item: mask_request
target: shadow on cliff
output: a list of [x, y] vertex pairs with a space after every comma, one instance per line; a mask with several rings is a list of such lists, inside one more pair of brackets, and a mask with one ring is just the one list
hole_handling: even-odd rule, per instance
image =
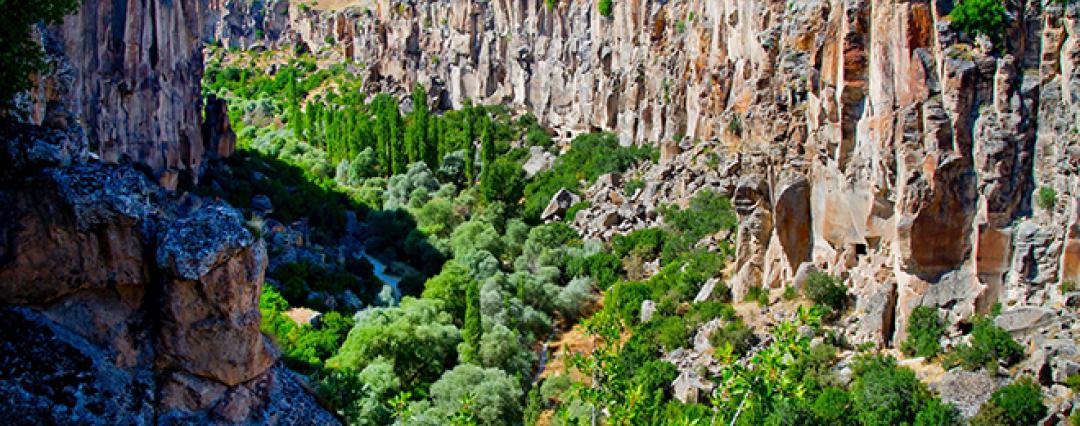
[[211, 160], [198, 186], [188, 182], [182, 182], [182, 188], [203, 196], [220, 198], [243, 210], [249, 220], [256, 212], [267, 219], [276, 221], [302, 232], [315, 244], [331, 248], [343, 248], [355, 255], [362, 251], [384, 263], [393, 275], [400, 277], [399, 287], [403, 295], [419, 295], [427, 278], [439, 272], [445, 258], [418, 229], [416, 222], [410, 213], [402, 209], [376, 210], [356, 200], [331, 179], [313, 175], [299, 166], [253, 150], [239, 150], [229, 158]]

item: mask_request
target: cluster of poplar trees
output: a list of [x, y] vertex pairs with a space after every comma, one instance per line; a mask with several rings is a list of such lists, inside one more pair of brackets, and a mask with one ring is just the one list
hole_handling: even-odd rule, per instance
[[288, 126], [297, 138], [326, 151], [334, 164], [344, 160], [353, 161], [367, 149], [371, 148], [377, 170], [375, 174], [384, 176], [405, 173], [408, 165], [417, 162], [425, 162], [432, 171], [438, 169], [444, 156], [457, 151], [464, 151], [464, 175], [472, 183], [478, 176], [476, 168], [477, 154], [476, 142], [479, 141], [481, 166], [491, 164], [496, 160], [495, 133], [493, 120], [484, 108], [474, 107], [468, 100], [462, 109], [451, 114], [437, 115], [430, 112], [427, 92], [420, 84], [415, 87], [411, 97], [413, 110], [402, 117], [399, 106], [392, 96], [381, 92], [366, 104], [362, 96], [354, 94], [338, 95], [310, 98], [301, 107], [302, 93], [291, 78], [286, 88], [286, 118]]

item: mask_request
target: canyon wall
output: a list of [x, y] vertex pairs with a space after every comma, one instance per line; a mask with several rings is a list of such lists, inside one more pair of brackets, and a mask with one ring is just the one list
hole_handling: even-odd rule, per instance
[[339, 421], [319, 404], [305, 382], [280, 363], [278, 352], [260, 330], [259, 298], [268, 261], [265, 243], [249, 231], [240, 212], [223, 203], [173, 191], [184, 176], [195, 182], [207, 155], [229, 156], [234, 144], [222, 101], [211, 98], [204, 114], [200, 92], [203, 0], [119, 1], [87, 1], [60, 26], [36, 29], [53, 70], [35, 78], [36, 88], [21, 98], [22, 123], [0, 118], [0, 316], [5, 324], [0, 336], [0, 415], [10, 424], [333, 424]]
[[[740, 217], [736, 265], [730, 281], [737, 296], [750, 286], [783, 287], [816, 268], [841, 276], [856, 295], [855, 336], [885, 345], [902, 336], [906, 317], [915, 305], [944, 307], [951, 324], [1002, 302], [1006, 310], [1028, 306], [1063, 306], [1069, 298], [1056, 290], [1056, 282], [1080, 279], [1080, 205], [1076, 200], [1080, 154], [1077, 130], [1080, 72], [1077, 67], [1080, 8], [1053, 2], [1006, 0], [1010, 14], [1002, 43], [971, 38], [952, 27], [947, 16], [955, 2], [912, 0], [701, 0], [679, 1], [615, 0], [612, 18], [598, 15], [593, 2], [521, 0], [446, 0], [419, 2], [381, 0], [300, 5], [282, 1], [223, 1], [211, 9], [220, 18], [213, 29], [218, 40], [230, 47], [306, 49], [323, 58], [349, 59], [362, 68], [367, 88], [405, 94], [416, 82], [429, 86], [443, 107], [460, 106], [467, 97], [482, 103], [506, 103], [533, 113], [564, 136], [592, 130], [614, 130], [624, 143], [661, 143], [668, 159], [704, 143], [723, 156], [721, 171]], [[1039, 208], [1034, 194], [1056, 192]], [[619, 219], [606, 218], [603, 225], [617, 230]]]
[[81, 126], [92, 152], [104, 161], [113, 163], [128, 161], [143, 165], [167, 188], [175, 188], [180, 178], [196, 180], [204, 164], [205, 156], [218, 153], [218, 137], [204, 138], [201, 88], [204, 23], [216, 21], [202, 19], [209, 9], [207, 0], [141, 1], [105, 1], [87, 0], [61, 24], [40, 32], [51, 62], [58, 67], [31, 92], [28, 108], [31, 120], [38, 124], [48, 120], [66, 119]]

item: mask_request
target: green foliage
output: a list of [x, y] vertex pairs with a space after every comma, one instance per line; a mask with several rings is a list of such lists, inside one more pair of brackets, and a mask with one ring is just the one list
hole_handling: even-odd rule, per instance
[[979, 35], [987, 35], [996, 45], [1001, 42], [1007, 21], [1007, 14], [1001, 0], [962, 0], [949, 14], [953, 26], [972, 37]]
[[853, 403], [856, 418], [861, 424], [871, 426], [882, 425], [912, 424], [919, 411], [925, 407], [933, 397], [928, 388], [916, 378], [914, 372], [909, 369], [896, 367], [894, 359], [871, 355], [869, 359], [863, 359], [855, 368], [857, 377], [852, 387]]
[[545, 0], [545, 4], [548, 10], [554, 10], [557, 4], [557, 0]]
[[[729, 200], [716, 192], [709, 190], [701, 190], [692, 199], [687, 209], [680, 209], [674, 206], [662, 208], [661, 213], [669, 230], [663, 241], [662, 258], [665, 263], [671, 261], [681, 254], [691, 250], [698, 241], [707, 236], [726, 229], [734, 229], [737, 223], [736, 216]], [[728, 242], [722, 242], [721, 246], [725, 253], [734, 254]]]
[[620, 257], [632, 256], [645, 261], [655, 259], [662, 249], [663, 245], [664, 231], [658, 228], [646, 228], [632, 231], [631, 233], [624, 235], [615, 235], [612, 240], [612, 248], [616, 255]]
[[516, 205], [521, 199], [525, 185], [525, 174], [520, 165], [507, 159], [500, 158], [492, 161], [484, 167], [481, 176], [480, 191], [485, 200], [492, 202], [500, 202]]
[[589, 184], [602, 174], [622, 171], [636, 162], [649, 157], [652, 151], [648, 148], [622, 147], [614, 135], [603, 133], [591, 133], [578, 136], [572, 143], [570, 149], [556, 160], [552, 168], [536, 175], [524, 190], [526, 199], [524, 214], [525, 220], [535, 223], [539, 221], [540, 214], [556, 192], [563, 188], [575, 190], [579, 187], [579, 182], [583, 180]]
[[494, 368], [483, 368], [469, 364], [462, 364], [447, 372], [431, 386], [431, 394], [430, 403], [424, 402], [409, 411], [416, 417], [404, 419], [406, 424], [445, 424], [449, 418], [452, 424], [461, 419], [470, 419], [465, 424], [490, 425], [503, 425], [514, 419], [522, 419], [523, 411], [520, 401], [523, 395], [521, 387], [514, 378], [502, 371]]
[[631, 179], [624, 184], [623, 192], [624, 196], [628, 197], [632, 197], [637, 191], [645, 187], [645, 182], [641, 179]]
[[956, 408], [935, 398], [929, 401], [916, 415], [913, 426], [942, 426], [961, 425], [960, 415]]
[[1020, 361], [1024, 355], [1023, 347], [1013, 339], [1009, 333], [1003, 329], [994, 325], [992, 319], [980, 316], [976, 316], [973, 320], [973, 325], [970, 343], [957, 345], [948, 353], [943, 361], [943, 366], [948, 369], [958, 366], [971, 370], [983, 367], [995, 372], [998, 366], [1010, 366]]
[[1062, 294], [1071, 292], [1076, 291], [1080, 288], [1074, 280], [1064, 280], [1060, 282], [1059, 288]]
[[769, 301], [769, 291], [759, 286], [752, 286], [747, 289], [747, 292], [744, 297], [744, 302], [755, 302], [761, 306], [767, 306]]
[[441, 272], [427, 281], [424, 286], [422, 297], [426, 299], [434, 299], [441, 300], [446, 311], [450, 313], [458, 324], [463, 324], [466, 316], [466, 293], [469, 288], [477, 285], [475, 281], [471, 276], [468, 269], [455, 260], [450, 260], [444, 264]]
[[335, 356], [327, 361], [327, 367], [359, 371], [379, 359], [391, 364], [404, 389], [426, 389], [426, 385], [437, 379], [444, 370], [452, 365], [457, 355], [455, 349], [461, 338], [461, 332], [453, 325], [451, 316], [442, 310], [442, 303], [438, 301], [405, 297], [399, 307], [383, 308], [370, 308], [357, 318], [355, 325]]
[[901, 349], [905, 354], [928, 358], [937, 355], [941, 350], [940, 340], [945, 331], [945, 325], [936, 308], [927, 306], [919, 306], [912, 310], [907, 326], [907, 338], [901, 345]]
[[1037, 205], [1044, 210], [1052, 210], [1057, 202], [1057, 193], [1052, 187], [1042, 186], [1037, 193]]
[[787, 285], [789, 286], [785, 286], [782, 296], [783, 300], [790, 301], [797, 299], [799, 295], [798, 290], [793, 286]]
[[854, 410], [851, 394], [841, 388], [833, 387], [827, 387], [817, 397], [812, 404], [811, 409], [816, 419], [822, 424], [841, 425], [854, 423], [852, 416], [853, 408]]
[[564, 220], [568, 222], [573, 221], [576, 216], [580, 211], [588, 209], [592, 205], [588, 200], [584, 200], [574, 204], [568, 209], [564, 215]]
[[971, 419], [971, 425], [976, 426], [993, 425], [1016, 426], [1037, 424], [1039, 420], [1046, 416], [1048, 409], [1042, 401], [1042, 394], [1041, 387], [1027, 376], [997, 390], [991, 395], [991, 399], [982, 405], [977, 415]]
[[603, 16], [609, 18], [613, 17], [613, 0], [598, 0], [597, 7], [598, 12]]
[[803, 292], [804, 296], [818, 304], [828, 307], [836, 311], [842, 311], [847, 302], [847, 289], [837, 278], [820, 271], [814, 271], [809, 274]]
[[40, 22], [49, 25], [60, 23], [64, 16], [75, 11], [81, 2], [77, 0], [0, 0], [0, 9], [4, 10], [5, 24], [0, 31], [0, 66], [0, 110], [10, 107], [13, 98], [17, 93], [30, 89], [32, 85], [30, 78], [31, 74], [45, 72], [48, 68], [42, 48], [32, 36], [31, 26]]
[[318, 318], [318, 328], [311, 325], [300, 325], [284, 314], [289, 308], [288, 302], [271, 287], [267, 285], [260, 296], [260, 312], [262, 316], [261, 331], [271, 336], [281, 349], [284, 361], [290, 368], [305, 374], [315, 373], [321, 371], [324, 361], [334, 354], [343, 341], [352, 324], [351, 319], [336, 312], [329, 312]]
[[733, 354], [740, 356], [745, 355], [753, 346], [758, 341], [751, 328], [745, 325], [741, 318], [735, 318], [732, 320], [728, 321], [721, 327], [715, 330], [709, 337], [710, 343], [715, 347], [724, 347], [726, 344], [730, 346]]
[[371, 267], [366, 260], [358, 260], [359, 270], [367, 277], [361, 277], [344, 270], [329, 270], [306, 261], [287, 263], [279, 266], [271, 272], [270, 276], [280, 283], [282, 296], [293, 305], [310, 307], [323, 311], [328, 309], [320, 301], [311, 297], [316, 293], [325, 293], [331, 295], [339, 295], [348, 290], [360, 296], [365, 303], [371, 303], [382, 286], [380, 282], [371, 275]]
[[466, 303], [464, 323], [462, 334], [463, 341], [459, 348], [459, 358], [462, 363], [471, 363], [476, 361], [477, 357], [477, 352], [482, 334], [480, 311], [480, 303], [479, 286], [476, 281], [470, 281], [466, 289], [465, 303]]
[[605, 252], [601, 252], [587, 257], [573, 257], [569, 259], [566, 265], [566, 275], [572, 277], [581, 277], [585, 276], [593, 278], [600, 289], [604, 290], [611, 286], [618, 280], [621, 264], [618, 257], [612, 254]]

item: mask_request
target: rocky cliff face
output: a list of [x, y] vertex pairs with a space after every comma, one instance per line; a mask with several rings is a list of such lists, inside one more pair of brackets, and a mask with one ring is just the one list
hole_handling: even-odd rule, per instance
[[28, 125], [5, 125], [0, 135], [3, 146], [0, 162], [6, 171], [0, 183], [0, 316], [6, 321], [0, 344], [4, 368], [0, 372], [0, 397], [7, 401], [0, 410], [6, 419], [22, 422], [140, 424], [205, 423], [332, 423], [336, 422], [277, 360], [278, 354], [259, 330], [258, 299], [267, 262], [266, 246], [246, 229], [240, 213], [225, 205], [189, 197], [177, 200], [130, 166], [86, 161], [86, 147], [65, 131]]
[[27, 124], [0, 120], [0, 315], [5, 325], [0, 337], [0, 415], [11, 424], [279, 424], [336, 424], [338, 420], [317, 403], [309, 388], [278, 361], [278, 353], [260, 331], [259, 297], [267, 264], [266, 244], [248, 230], [240, 213], [225, 204], [170, 192], [184, 175], [196, 181], [206, 155], [230, 155], [234, 143], [222, 101], [210, 98], [204, 117], [200, 93], [202, 0], [138, 2], [88, 1], [59, 28], [38, 29], [54, 71], [38, 77], [36, 89], [21, 99]]
[[175, 188], [180, 177], [195, 180], [202, 169], [205, 157], [219, 152], [219, 140], [216, 132], [204, 137], [200, 87], [203, 67], [202, 55], [203, 18], [207, 10], [207, 0], [145, 1], [85, 1], [76, 13], [66, 18], [63, 24], [40, 32], [44, 43], [57, 67], [53, 73], [42, 80], [30, 97], [27, 108], [34, 123], [63, 119], [82, 126], [92, 151], [106, 162], [130, 161], [147, 166], [166, 188]]
[[[431, 2], [359, 1], [333, 7], [289, 5], [285, 0], [260, 3], [257, 11], [245, 1], [219, 3], [216, 35], [228, 45], [243, 47], [303, 45], [320, 55], [349, 57], [365, 67], [372, 90], [407, 91], [416, 81], [431, 86], [445, 105], [459, 106], [467, 97], [482, 103], [508, 103], [530, 111], [567, 134], [601, 128], [616, 131], [625, 143], [660, 142], [672, 158], [699, 140], [713, 144], [724, 159], [727, 186], [741, 215], [735, 289], [758, 284], [776, 288], [792, 280], [804, 262], [846, 277], [854, 288], [874, 292], [898, 305], [898, 333], [911, 306], [929, 304], [951, 308], [957, 319], [1004, 301], [1007, 305], [1064, 302], [1049, 284], [1080, 279], [1080, 241], [1077, 236], [1077, 124], [1077, 5], [1011, 1], [1005, 46], [968, 38], [949, 25], [950, 3], [893, 0], [815, 1], [616, 1], [612, 18], [600, 17], [592, 3], [557, 1], [551, 10], [541, 1], [444, 0]], [[1033, 193], [1044, 185], [1057, 191], [1057, 202], [1049, 209], [1036, 208]]]

